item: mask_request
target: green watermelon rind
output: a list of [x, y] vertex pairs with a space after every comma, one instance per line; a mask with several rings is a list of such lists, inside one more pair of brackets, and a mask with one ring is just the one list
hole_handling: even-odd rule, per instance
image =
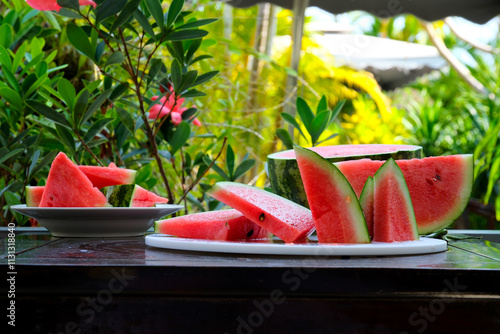
[[103, 191], [109, 191], [108, 202], [111, 206], [116, 207], [130, 207], [132, 203], [132, 199], [135, 192], [135, 184], [131, 184], [129, 185], [122, 185], [110, 187], [109, 190], [103, 187]]
[[401, 169], [393, 158], [389, 158], [377, 171], [373, 177], [374, 181], [374, 196], [376, 196], [377, 188], [377, 184], [381, 178], [384, 178], [388, 173], [392, 173], [396, 180], [397, 180], [404, 197], [405, 203], [406, 203], [409, 215], [408, 219], [409, 219], [413, 232], [414, 240], [419, 240], [419, 233], [415, 216], [412, 202], [406, 181], [403, 174]]
[[332, 178], [332, 183], [336, 184], [339, 190], [344, 190], [342, 197], [347, 197], [348, 195], [351, 199], [351, 215], [355, 224], [352, 229], [356, 230], [359, 239], [355, 242], [360, 243], [370, 243], [371, 241], [362, 208], [354, 190], [346, 178], [338, 168], [327, 159], [324, 158], [315, 152], [305, 148], [295, 146], [295, 152], [300, 154], [307, 159], [314, 162], [317, 167], [322, 169], [328, 171]]
[[[267, 172], [272, 190], [278, 195], [286, 198], [306, 207], [309, 207], [303, 184], [300, 175], [296, 159], [294, 158], [279, 158], [279, 155], [288, 151], [284, 151], [268, 155], [267, 166]], [[372, 160], [386, 160], [390, 158], [398, 159], [410, 159], [422, 157], [422, 147], [418, 146], [411, 146], [415, 149], [410, 149], [398, 150], [390, 153], [366, 154], [360, 154], [344, 156], [327, 157], [326, 159], [332, 163], [350, 160], [356, 160], [368, 158]]]

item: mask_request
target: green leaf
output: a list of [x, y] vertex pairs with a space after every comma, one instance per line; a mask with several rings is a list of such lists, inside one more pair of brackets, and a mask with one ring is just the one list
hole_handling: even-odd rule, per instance
[[324, 110], [320, 112], [314, 117], [314, 118], [311, 125], [311, 132], [310, 130], [311, 139], [313, 146], [314, 146], [317, 141], [330, 122], [332, 111], [328, 110]]
[[21, 96], [14, 90], [8, 87], [2, 87], [4, 88], [0, 88], [0, 96], [4, 98], [12, 107], [19, 111], [23, 110], [22, 109], [23, 103]]
[[[218, 166], [214, 163], [211, 168], [218, 174], [224, 178], [225, 180], [229, 181], [231, 180], [229, 176]], [[203, 157], [203, 162], [209, 167], [212, 162], [210, 158], [206, 156]]]
[[318, 104], [317, 109], [316, 115], [317, 114], [322, 111], [328, 109], [328, 106], [326, 96], [323, 95]]
[[164, 68], [164, 66], [161, 60], [155, 58], [150, 61], [150, 63], [149, 70], [147, 76], [148, 74], [148, 84], [153, 80], [154, 80], [156, 76], [160, 73], [161, 73], [162, 68]]
[[91, 141], [97, 134], [101, 132], [104, 127], [114, 120], [114, 118], [102, 118], [104, 119], [100, 119], [92, 124], [92, 125], [87, 131], [83, 139], [83, 141], [87, 143]]
[[79, 95], [76, 102], [74, 110], [72, 114], [73, 118], [73, 124], [75, 128], [78, 128], [81, 122], [81, 120], [86, 111], [90, 96], [90, 93], [86, 90], [82, 90], [79, 94]]
[[181, 84], [182, 78], [182, 72], [181, 65], [177, 59], [172, 60], [171, 71], [171, 76], [174, 88], [177, 91]]
[[195, 53], [200, 47], [202, 43], [203, 40], [201, 39], [196, 39], [191, 41], [190, 42], [185, 56], [186, 60], [186, 63], [190, 64]]
[[87, 35], [82, 28], [73, 23], [69, 23], [67, 27], [67, 34], [69, 42], [80, 52], [84, 55], [93, 60], [95, 60], [95, 51], [92, 47], [89, 40]]
[[2, 68], [3, 73], [4, 77], [7, 82], [14, 90], [20, 94], [21, 92], [21, 88], [17, 80], [17, 79], [11, 71], [7, 68]]
[[288, 150], [293, 149], [293, 142], [291, 137], [289, 133], [284, 129], [278, 129], [277, 128], [276, 133], [278, 137], [283, 143]]
[[305, 100], [299, 97], [298, 96], [296, 103], [297, 108], [297, 112], [299, 115], [305, 127], [310, 134], [311, 132], [311, 124], [314, 118], [314, 114]]
[[72, 9], [78, 12], [79, 10], [79, 1], [77, 0], [57, 0], [57, 4], [62, 7]]
[[40, 102], [32, 100], [25, 101], [29, 107], [35, 112], [51, 120], [55, 123], [59, 124], [71, 130], [71, 126], [67, 119], [65, 118], [63, 114], [57, 112], [57, 111], [50, 107]]
[[181, 93], [186, 90], [192, 87], [197, 78], [198, 74], [197, 70], [193, 70], [187, 72], [182, 75], [182, 80], [180, 85], [178, 88], [178, 92]]
[[220, 72], [218, 71], [209, 71], [211, 72], [204, 73], [198, 76], [195, 81], [192, 85], [192, 87], [202, 84], [210, 80], [214, 77]]
[[177, 126], [177, 127], [170, 141], [171, 149], [171, 154], [174, 155], [177, 150], [178, 150], [186, 143], [190, 136], [191, 132], [190, 126], [187, 122], [183, 121]]
[[235, 172], [233, 176], [233, 181], [237, 180], [238, 178], [242, 176], [255, 165], [255, 160], [253, 159], [247, 159], [243, 161], [242, 162], [242, 163], [238, 165]]
[[12, 69], [12, 64], [10, 55], [6, 48], [4, 48], [0, 43], [0, 65], [5, 68], [3, 69], [8, 69], [10, 72]]
[[204, 37], [208, 35], [208, 31], [202, 30], [192, 29], [194, 30], [186, 30], [176, 31], [166, 36], [165, 40], [170, 41], [177, 41], [186, 40], [199, 39]]
[[203, 97], [207, 95], [206, 94], [202, 92], [198, 91], [194, 89], [190, 90], [187, 90], [189, 91], [182, 93], [182, 97], [185, 98]]
[[57, 133], [63, 144], [68, 147], [73, 154], [75, 153], [75, 141], [71, 132], [65, 127], [61, 126], [58, 124], [55, 125]]
[[334, 133], [323, 140], [316, 143], [316, 145], [318, 145], [331, 139], [336, 138], [334, 137], [338, 136], [338, 133]]
[[76, 95], [76, 91], [74, 87], [69, 80], [65, 79], [66, 78], [62, 78], [58, 80], [57, 89], [60, 95], [68, 107], [70, 111], [73, 111], [75, 103]]
[[125, 59], [124, 55], [119, 51], [116, 51], [108, 58], [104, 66], [105, 67], [115, 64], [122, 64]]
[[42, 160], [41, 162], [36, 165], [32, 170], [30, 167], [29, 179], [30, 179], [34, 176], [41, 170], [51, 162], [52, 162], [58, 152], [56, 151], [51, 151], [47, 153], [47, 154]]
[[232, 180], [233, 177], [235, 161], [235, 157], [234, 152], [230, 144], [227, 146], [226, 157], [226, 165], [229, 175], [229, 176]]
[[180, 30], [197, 28], [202, 26], [207, 25], [214, 22], [218, 21], [218, 19], [200, 19], [202, 20], [198, 20], [191, 22], [185, 24], [177, 27], [176, 30]]
[[153, 29], [147, 18], [144, 15], [138, 8], [133, 14], [136, 19], [141, 26], [147, 34], [153, 38], [155, 38], [155, 34]]
[[159, 28], [163, 31], [164, 29], [164, 17], [163, 10], [161, 6], [161, 1], [159, 0], [145, 0], [145, 2], [146, 6], [155, 20]]
[[127, 22], [134, 13], [138, 8], [141, 2], [141, 0], [131, 0], [127, 2], [127, 3], [116, 19], [113, 23], [112, 27], [110, 28], [110, 32], [114, 31], [120, 27], [126, 22]]
[[331, 122], [332, 122], [336, 119], [341, 110], [345, 104], [346, 102], [346, 100], [341, 100], [343, 101], [338, 102], [334, 109], [333, 108], [332, 113]]
[[41, 152], [38, 148], [30, 158], [31, 162], [29, 167], [27, 171], [28, 173], [28, 180], [30, 179], [29, 175], [31, 175], [31, 172], [35, 167], [38, 161]]
[[286, 121], [294, 126], [305, 139], [305, 136], [303, 132], [300, 127], [299, 123], [296, 121], [294, 117], [289, 114], [285, 112], [284, 111], [281, 115], [285, 121]]
[[173, 0], [169, 8], [167, 15], [167, 23], [166, 25], [168, 30], [174, 23], [181, 12], [184, 5], [184, 0]]
[[23, 148], [18, 148], [11, 151], [6, 154], [0, 155], [0, 164], [6, 161], [10, 158], [15, 156], [23, 152], [24, 152], [25, 149]]
[[122, 108], [117, 108], [117, 110], [118, 116], [122, 124], [133, 134], [134, 132], [134, 121], [129, 111], [126, 110]]
[[101, 94], [97, 96], [97, 97], [87, 110], [85, 114], [83, 116], [80, 122], [80, 123], [84, 123], [97, 111], [110, 95], [112, 90], [108, 89]]
[[0, 25], [0, 46], [2, 46], [6, 48], [9, 48], [13, 42], [13, 30], [11, 25], [9, 24], [5, 23]]
[[103, 21], [107, 18], [112, 16], [120, 12], [126, 6], [127, 2], [127, 0], [115, 0], [111, 1], [105, 1], [98, 5], [95, 11], [96, 13], [96, 24], [97, 24]]
[[114, 101], [124, 94], [124, 93], [128, 91], [129, 87], [123, 84], [119, 84], [113, 88], [109, 98], [112, 101]]

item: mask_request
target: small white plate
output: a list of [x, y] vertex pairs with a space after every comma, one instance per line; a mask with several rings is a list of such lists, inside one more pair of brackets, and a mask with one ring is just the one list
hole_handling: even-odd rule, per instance
[[162, 234], [155, 234], [151, 235], [147, 235], [145, 239], [146, 245], [162, 248], [180, 250], [225, 253], [254, 254], [277, 255], [300, 255], [323, 256], [384, 256], [407, 255], [434, 253], [447, 251], [447, 242], [443, 240], [422, 237], [417, 241], [413, 241], [386, 243], [378, 242], [367, 244], [319, 244], [316, 239], [311, 240], [307, 243], [290, 244], [286, 244], [276, 238], [268, 241], [247, 241], [243, 242], [221, 241], [181, 238]]
[[154, 221], [180, 210], [184, 206], [167, 204], [159, 204], [155, 207], [75, 207], [26, 207], [26, 205], [17, 205], [11, 206], [12, 209], [23, 214], [36, 219], [40, 225], [48, 229], [54, 237], [118, 237], [141, 236], [153, 225]]

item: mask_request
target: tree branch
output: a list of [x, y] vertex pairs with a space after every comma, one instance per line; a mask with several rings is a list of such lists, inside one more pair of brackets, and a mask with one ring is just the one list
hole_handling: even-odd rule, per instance
[[468, 84], [475, 90], [481, 94], [488, 95], [488, 92], [484, 85], [478, 81], [475, 77], [473, 77], [468, 68], [463, 65], [451, 52], [446, 46], [441, 38], [439, 38], [435, 29], [431, 23], [423, 21], [421, 21], [421, 24], [428, 34], [431, 40], [434, 45], [438, 50], [441, 55], [450, 65], [464, 80]]

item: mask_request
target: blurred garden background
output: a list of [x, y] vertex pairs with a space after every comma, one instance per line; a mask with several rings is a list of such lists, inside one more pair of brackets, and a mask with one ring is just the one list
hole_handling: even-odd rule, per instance
[[[198, 0], [182, 2], [118, 1], [115, 9], [106, 14], [100, 5], [75, 8], [72, 0], [58, 2], [68, 6], [59, 12], [34, 10], [22, 0], [1, 1], [0, 9], [0, 226], [16, 220], [19, 225], [29, 224], [27, 219], [8, 210], [10, 205], [25, 203], [25, 185], [44, 185], [51, 161], [58, 151], [66, 152], [77, 163], [90, 165], [115, 163], [119, 166], [138, 170], [137, 182], [176, 203], [184, 203], [187, 212], [213, 210], [221, 205], [204, 194], [213, 182], [224, 180], [243, 182], [263, 188], [268, 187], [265, 165], [267, 155], [287, 148], [279, 136], [279, 129], [290, 130], [282, 112], [295, 109], [297, 96], [313, 109], [326, 98], [326, 109], [339, 111], [336, 117], [313, 143], [319, 145], [391, 143], [422, 145], [425, 156], [473, 153], [475, 160], [475, 180], [468, 220], [460, 227], [500, 229], [500, 51], [500, 20], [496, 18], [481, 26], [454, 19], [461, 32], [482, 44], [478, 46], [460, 38], [449, 21], [432, 22], [432, 31], [466, 67], [483, 88], [474, 87], [447, 64], [390, 90], [370, 72], [345, 66], [329, 51], [322, 37], [333, 33], [360, 34], [433, 46], [427, 25], [410, 14], [381, 19], [364, 12], [353, 12], [334, 16], [313, 8], [306, 12], [300, 64], [297, 72], [290, 67], [293, 11], [266, 4], [239, 9], [219, 1]], [[169, 111], [178, 110], [182, 118], [175, 118], [172, 112], [165, 118], [151, 116], [161, 98], [173, 99]], [[295, 129], [291, 136], [298, 145], [312, 146], [311, 139]], [[296, 77], [298, 83], [291, 92], [285, 89], [288, 75]], [[164, 19], [154, 11], [161, 2], [165, 12]], [[183, 11], [175, 10], [181, 3]], [[119, 15], [128, 10], [130, 15]]]

